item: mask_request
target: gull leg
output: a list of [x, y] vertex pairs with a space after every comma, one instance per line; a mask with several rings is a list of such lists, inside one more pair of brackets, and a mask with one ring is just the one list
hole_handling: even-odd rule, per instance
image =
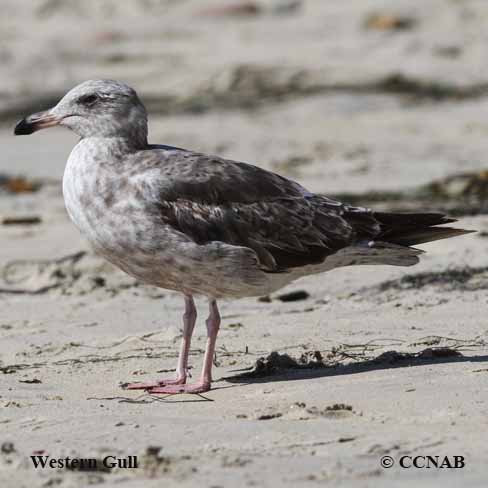
[[124, 387], [130, 389], [149, 389], [166, 385], [181, 385], [186, 383], [188, 372], [188, 359], [191, 342], [191, 339], [197, 316], [197, 312], [192, 295], [185, 295], [185, 311], [183, 317], [183, 333], [178, 360], [175, 379], [165, 379], [153, 382], [139, 383], [130, 383]]
[[149, 393], [175, 394], [180, 393], [201, 393], [210, 390], [212, 380], [212, 376], [211, 372], [216, 342], [221, 320], [216, 301], [215, 299], [210, 299], [209, 304], [209, 316], [206, 322], [207, 330], [207, 340], [205, 353], [202, 371], [200, 379], [197, 383], [189, 385], [185, 384], [178, 384], [159, 386], [150, 389]]

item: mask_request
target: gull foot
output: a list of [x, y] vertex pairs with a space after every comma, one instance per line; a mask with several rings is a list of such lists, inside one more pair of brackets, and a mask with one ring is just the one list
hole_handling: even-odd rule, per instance
[[184, 385], [186, 381], [186, 378], [179, 378], [175, 379], [166, 379], [158, 381], [149, 382], [127, 383], [121, 386], [125, 389], [134, 390], [140, 389], [149, 390], [159, 387], [163, 387], [169, 385]]
[[149, 390], [148, 393], [153, 394], [182, 394], [186, 393], [191, 394], [197, 394], [206, 392], [210, 390], [210, 383], [204, 382], [199, 382], [194, 384], [173, 384], [171, 385], [157, 386]]

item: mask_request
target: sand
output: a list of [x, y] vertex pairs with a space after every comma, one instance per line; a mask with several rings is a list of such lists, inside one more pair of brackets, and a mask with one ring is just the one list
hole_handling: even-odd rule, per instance
[[[484, 63], [486, 6], [481, 2], [426, 1], [416, 6], [409, 1], [293, 2], [282, 1], [242, 2], [246, 15], [210, 7], [231, 2], [163, 1], [35, 1], [22, 3], [6, 0], [0, 23], [4, 69], [0, 74], [0, 222], [0, 279], [0, 487], [84, 487], [90, 485], [134, 487], [346, 486], [351, 487], [432, 486], [485, 486], [488, 397], [487, 251], [486, 166], [488, 122]], [[143, 286], [94, 255], [65, 214], [60, 185], [65, 161], [77, 138], [59, 128], [16, 139], [12, 134], [14, 119], [47, 106], [78, 82], [94, 77], [114, 77], [134, 84], [149, 107], [151, 141], [187, 147], [258, 164], [293, 178], [314, 191], [328, 194], [380, 192], [392, 198], [377, 202], [381, 208], [395, 208], [395, 194], [403, 191], [403, 204], [416, 207], [415, 189], [458, 173], [473, 172], [475, 184], [438, 203], [434, 194], [421, 205], [453, 209], [463, 227], [482, 231], [477, 234], [425, 245], [422, 262], [413, 268], [365, 267], [343, 269], [297, 282], [266, 300], [248, 299], [221, 303], [222, 326], [217, 349], [214, 390], [200, 396], [157, 397], [121, 389], [118, 384], [172, 375], [181, 335], [182, 298], [173, 292]], [[34, 469], [30, 456], [36, 453], [59, 457], [93, 458], [138, 456], [138, 469], [90, 470]], [[401, 457], [428, 456], [464, 456], [464, 469], [403, 469], [398, 464]], [[198, 298], [199, 318], [190, 358], [194, 377], [198, 375], [205, 341], [206, 300]], [[391, 456], [396, 464], [387, 470], [380, 465], [382, 456]], [[15, 185], [6, 181], [19, 174], [27, 178]], [[40, 224], [22, 224], [22, 218], [40, 218]], [[292, 302], [279, 296], [300, 291]]]

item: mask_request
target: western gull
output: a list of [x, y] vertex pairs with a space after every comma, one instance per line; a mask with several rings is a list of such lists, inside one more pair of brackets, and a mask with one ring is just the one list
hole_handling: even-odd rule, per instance
[[[213, 359], [220, 320], [217, 299], [268, 295], [300, 277], [349, 265], [376, 264], [407, 266], [416, 264], [422, 251], [411, 246], [427, 242], [467, 234], [466, 230], [436, 226], [456, 221], [439, 213], [386, 213], [348, 205], [310, 192], [296, 182], [256, 166], [171, 146], [149, 144], [147, 140], [147, 112], [136, 92], [124, 83], [111, 80], [89, 80], [73, 88], [51, 109], [30, 115], [15, 126], [15, 135], [30, 134], [40, 129], [59, 125], [71, 129], [81, 138], [70, 154], [63, 178], [63, 195], [69, 216], [98, 254], [142, 282], [182, 293], [184, 297], [183, 334], [175, 378], [146, 383], [130, 383], [128, 388], [164, 394], [205, 392], [211, 388]], [[197, 315], [193, 295], [205, 295], [209, 301], [206, 348], [200, 380], [194, 384], [187, 384], [190, 343]]]

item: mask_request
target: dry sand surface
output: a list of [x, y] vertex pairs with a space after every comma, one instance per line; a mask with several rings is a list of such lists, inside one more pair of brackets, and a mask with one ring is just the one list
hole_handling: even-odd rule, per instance
[[[0, 267], [0, 487], [144, 487], [337, 486], [358, 487], [424, 486], [465, 487], [487, 486], [488, 368], [487, 288], [488, 107], [486, 58], [488, 7], [484, 1], [294, 1], [282, 0], [227, 2], [193, 1], [3, 0], [0, 21]], [[149, 107], [151, 141], [192, 148], [258, 164], [298, 180], [312, 190], [386, 208], [441, 208], [459, 216], [461, 225], [480, 233], [422, 246], [428, 252], [416, 268], [370, 267], [343, 269], [298, 282], [267, 300], [250, 299], [221, 303], [223, 322], [217, 351], [214, 390], [200, 396], [157, 397], [122, 390], [118, 384], [172, 375], [181, 334], [182, 299], [178, 294], [141, 285], [92, 253], [65, 214], [60, 183], [65, 162], [76, 138], [58, 128], [25, 138], [12, 137], [13, 120], [54, 103], [68, 88], [87, 78], [119, 78], [135, 86]], [[35, 452], [58, 457], [138, 456], [140, 468], [103, 470], [34, 469], [29, 457]], [[397, 465], [401, 456], [465, 456], [464, 469], [402, 469]], [[196, 376], [203, 358], [205, 301], [199, 298], [200, 319], [190, 354]], [[397, 462], [391, 469], [382, 469], [379, 459], [387, 454]]]

